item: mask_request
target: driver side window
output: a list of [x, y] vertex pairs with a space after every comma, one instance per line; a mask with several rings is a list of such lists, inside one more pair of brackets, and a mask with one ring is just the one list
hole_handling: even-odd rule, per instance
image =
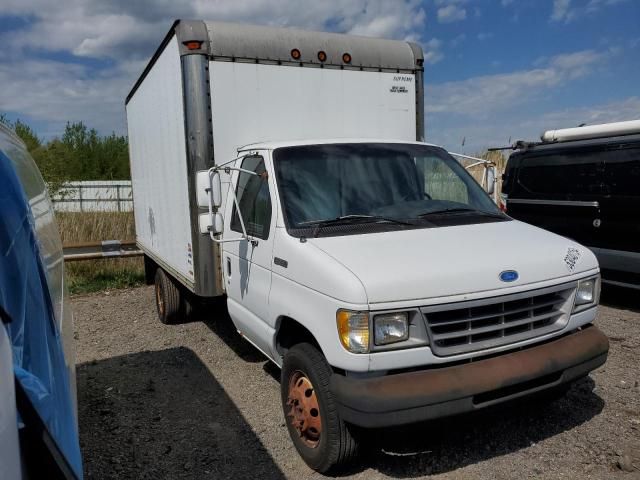
[[[242, 169], [253, 171], [259, 175], [255, 176], [244, 172], [239, 172], [236, 190], [236, 194], [241, 213], [248, 235], [260, 238], [264, 240], [268, 238], [269, 234], [272, 212], [272, 208], [264, 159], [260, 156], [251, 156], [244, 159], [241, 165]], [[234, 204], [230, 229], [242, 233], [242, 228], [236, 207]]]

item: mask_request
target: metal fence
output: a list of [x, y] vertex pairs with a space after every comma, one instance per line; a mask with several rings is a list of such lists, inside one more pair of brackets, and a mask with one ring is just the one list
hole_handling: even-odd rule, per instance
[[131, 181], [127, 180], [119, 181], [84, 181], [66, 182], [61, 189], [52, 196], [55, 211], [82, 212], [127, 212], [133, 210], [133, 202]]

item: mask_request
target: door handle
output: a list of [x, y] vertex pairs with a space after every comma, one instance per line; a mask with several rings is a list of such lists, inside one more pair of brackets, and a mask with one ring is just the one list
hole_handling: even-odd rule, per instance
[[226, 257], [226, 265], [227, 275], [230, 279], [231, 275], [231, 262], [229, 257]]

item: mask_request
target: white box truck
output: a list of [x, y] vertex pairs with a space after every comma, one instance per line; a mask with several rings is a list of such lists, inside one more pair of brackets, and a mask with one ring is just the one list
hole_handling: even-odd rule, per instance
[[405, 424], [471, 411], [537, 392], [561, 389], [606, 362], [609, 341], [594, 325], [600, 285], [598, 262], [590, 251], [575, 242], [512, 219], [500, 212], [485, 192], [444, 149], [423, 142], [423, 60], [421, 48], [413, 43], [335, 34], [200, 21], [176, 21], [126, 100], [137, 241], [144, 253], [148, 280], [155, 279], [158, 316], [166, 324], [182, 319], [197, 299], [223, 297], [237, 331], [281, 368], [282, 408], [293, 444], [310, 467], [323, 472], [343, 465], [357, 453], [358, 430]]

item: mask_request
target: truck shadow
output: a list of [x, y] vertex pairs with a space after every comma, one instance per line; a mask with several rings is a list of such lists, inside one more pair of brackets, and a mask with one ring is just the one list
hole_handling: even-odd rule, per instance
[[593, 392], [594, 382], [588, 377], [575, 383], [566, 396], [554, 402], [525, 399], [466, 415], [399, 428], [367, 431], [368, 454], [363, 457], [360, 465], [355, 466], [358, 470], [372, 468], [392, 477], [403, 478], [437, 474], [453, 471], [463, 467], [517, 451], [550, 437], [579, 426], [601, 412], [605, 402]]
[[149, 351], [81, 364], [77, 369], [80, 439], [84, 460], [85, 479], [146, 478], [284, 478], [284, 476], [234, 404], [208, 369], [190, 349], [180, 347], [159, 351]]
[[268, 361], [267, 357], [247, 341], [242, 338], [238, 332], [229, 316], [226, 304], [226, 298], [213, 301], [206, 306], [198, 309], [193, 314], [192, 321], [200, 321], [205, 325], [229, 347], [239, 357], [243, 360], [250, 363], [256, 363]]
[[628, 288], [607, 284], [603, 284], [602, 287], [600, 303], [606, 306], [625, 310], [629, 310], [640, 313], [640, 290]]

